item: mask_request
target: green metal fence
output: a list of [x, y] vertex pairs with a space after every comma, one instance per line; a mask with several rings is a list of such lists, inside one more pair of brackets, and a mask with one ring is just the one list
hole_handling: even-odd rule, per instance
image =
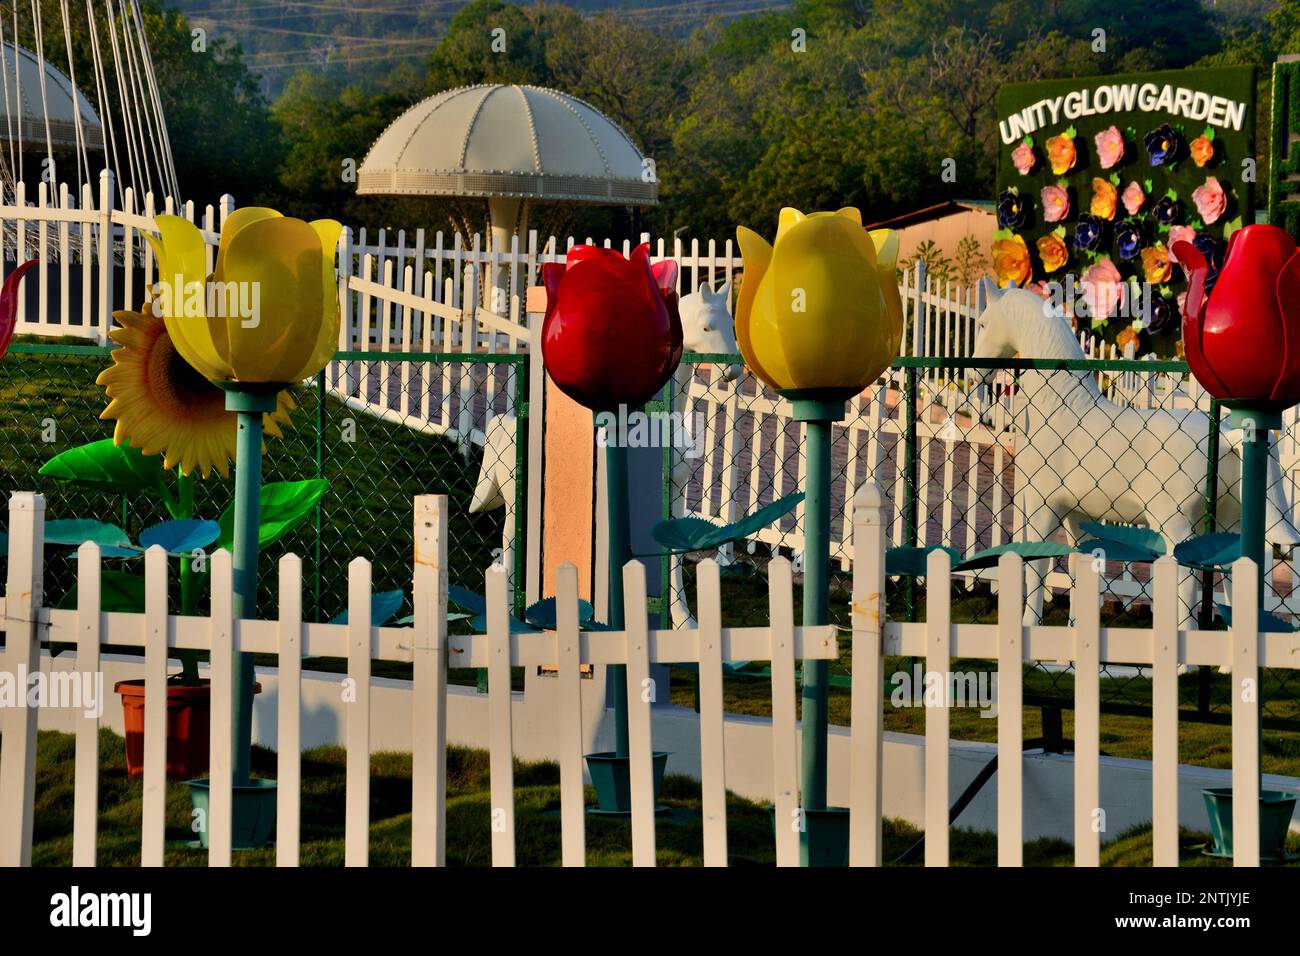
[[[832, 618], [847, 629], [851, 546], [846, 505], [862, 482], [876, 481], [883, 491], [890, 545], [950, 545], [964, 555], [1018, 539], [1068, 541], [1066, 525], [1080, 516], [1045, 523], [1017, 492], [1023, 483], [1082, 487], [1090, 510], [1116, 522], [1152, 503], [1127, 499], [1164, 495], [1193, 521], [1174, 537], [1234, 528], [1240, 501], [1232, 441], [1222, 439], [1219, 405], [1199, 395], [1182, 361], [1141, 361], [900, 358], [876, 387], [850, 404], [847, 419], [834, 429], [832, 512]], [[720, 521], [733, 519], [800, 487], [802, 434], [797, 423], [780, 414], [777, 397], [743, 370], [727, 383], [722, 370], [737, 371], [740, 355], [691, 355], [659, 407], [683, 411], [704, 434], [704, 454], [692, 460], [666, 449], [663, 516], [672, 516], [675, 497], [685, 497], [685, 512]], [[728, 565], [729, 608], [742, 615], [758, 598], [762, 566], [775, 551], [798, 557], [804, 539], [798, 512], [754, 540], [739, 544], [718, 556]], [[1150, 565], [1105, 561], [1104, 618], [1113, 625], [1149, 621]], [[1142, 668], [1109, 668], [1103, 676], [1103, 703], [1115, 713], [1146, 713], [1150, 704], [1150, 679]], [[1185, 714], [1214, 722], [1227, 719], [1228, 680], [1208, 669], [1182, 680]], [[1039, 412], [1045, 399], [1093, 404], [1085, 417], [1091, 458], [1062, 466], [1063, 449], [1079, 444], [1077, 436], [1057, 434]], [[990, 623], [997, 619], [994, 571], [969, 574], [956, 585], [953, 606], [957, 619]], [[1267, 721], [1300, 730], [1300, 686], [1289, 671], [1265, 675], [1263, 705]], [[1266, 597], [1267, 610], [1296, 621], [1300, 591], [1289, 551], [1279, 549]], [[1073, 695], [1073, 672], [1044, 663], [1026, 676], [1027, 700], [1068, 707]], [[1223, 577], [1205, 572], [1185, 613], [1202, 627], [1220, 627], [1214, 604], [1223, 602]], [[898, 619], [915, 619], [924, 609], [924, 579], [902, 576], [890, 579], [890, 612]], [[694, 592], [689, 561], [674, 575], [673, 562], [663, 559], [669, 606], [690, 609]], [[1125, 437], [1102, 428], [1108, 404], [1144, 410], [1140, 428]], [[1163, 441], [1161, 429], [1178, 415], [1200, 414], [1196, 443]], [[1048, 593], [1069, 586], [1069, 563], [1060, 558], [1051, 562]], [[1067, 623], [1065, 600], [1045, 603], [1046, 623]], [[684, 388], [694, 399], [681, 401]]]
[[[291, 391], [298, 406], [282, 439], [266, 438], [264, 482], [325, 478], [330, 486], [311, 520], [264, 552], [260, 573], [259, 613], [274, 616], [278, 557], [292, 551], [304, 559], [305, 614], [317, 620], [328, 620], [346, 608], [348, 562], [359, 555], [371, 560], [374, 591], [401, 590], [407, 599], [397, 617], [409, 614], [413, 548], [412, 499], [417, 494], [446, 493], [451, 500], [450, 549], [452, 568], [467, 568], [467, 582], [481, 581], [482, 570], [501, 557], [503, 521], [513, 511], [515, 522], [513, 577], [517, 602], [523, 602], [524, 518], [528, 368], [526, 355], [404, 354], [376, 359], [375, 353], [338, 353], [335, 367]], [[47, 518], [90, 518], [120, 525], [135, 539], [141, 529], [168, 517], [160, 502], [141, 495], [123, 497], [63, 483], [37, 474], [44, 463], [65, 450], [113, 435], [113, 422], [99, 419], [107, 400], [94, 378], [110, 363], [110, 347], [18, 341], [0, 364], [0, 391], [6, 411], [0, 419], [3, 491], [38, 490], [47, 497]], [[328, 374], [378, 372], [386, 365], [416, 398], [451, 381], [454, 403], [471, 402], [477, 435], [469, 443], [439, 434], [418, 412], [427, 403], [415, 400], [410, 415], [374, 416], [355, 397], [351, 404], [326, 385]], [[473, 516], [467, 511], [482, 465], [481, 425], [490, 412], [515, 414], [516, 441], [510, 451], [516, 493], [503, 509]], [[217, 519], [231, 502], [234, 484], [216, 475], [196, 482], [196, 516]], [[55, 604], [74, 583], [75, 563], [70, 549], [48, 548], [47, 601]]]

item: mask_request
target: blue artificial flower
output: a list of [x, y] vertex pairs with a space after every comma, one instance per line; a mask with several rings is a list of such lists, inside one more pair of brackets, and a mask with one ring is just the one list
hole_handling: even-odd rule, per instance
[[1001, 192], [997, 205], [997, 216], [999, 227], [1005, 229], [1020, 229], [1024, 224], [1026, 211], [1024, 200], [1018, 193], [1011, 190]]
[[1144, 143], [1148, 153], [1150, 165], [1154, 166], [1163, 165], [1176, 159], [1181, 145], [1181, 139], [1178, 133], [1167, 124], [1162, 125], [1144, 136]]
[[1141, 250], [1146, 244], [1141, 225], [1133, 220], [1123, 220], [1115, 226], [1115, 236], [1119, 254], [1122, 260], [1130, 260], [1137, 256]]
[[1205, 290], [1207, 294], [1212, 290], [1224, 262], [1226, 247], [1223, 242], [1206, 233], [1198, 233], [1193, 240], [1193, 245], [1202, 255], [1205, 259], [1208, 269], [1205, 281]]
[[1076, 248], [1086, 250], [1095, 250], [1100, 246], [1103, 226], [1103, 221], [1098, 217], [1088, 214], [1080, 214], [1077, 220], [1073, 236], [1073, 244]]
[[1167, 297], [1153, 291], [1146, 297], [1147, 305], [1143, 319], [1147, 331], [1154, 334], [1159, 332], [1178, 322], [1178, 311], [1173, 302]]
[[1170, 225], [1177, 222], [1181, 214], [1181, 205], [1177, 199], [1166, 195], [1158, 201], [1152, 209], [1152, 214], [1157, 221], [1164, 225]]

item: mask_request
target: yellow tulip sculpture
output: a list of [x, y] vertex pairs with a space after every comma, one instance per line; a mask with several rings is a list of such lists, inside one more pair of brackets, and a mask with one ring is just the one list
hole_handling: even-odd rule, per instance
[[774, 246], [743, 225], [736, 230], [744, 264], [744, 276], [735, 311], [736, 340], [751, 372], [778, 391], [840, 391], [850, 395], [874, 382], [897, 356], [903, 330], [903, 313], [895, 276], [898, 236], [891, 230], [864, 231], [858, 209], [847, 207], [835, 212], [804, 213], [788, 207], [781, 210]]
[[332, 357], [338, 344], [339, 302], [333, 255], [342, 227], [334, 220], [301, 221], [267, 208], [249, 207], [234, 211], [223, 225], [212, 275], [206, 272], [206, 248], [200, 229], [181, 217], [164, 215], [157, 218], [160, 239], [149, 238], [159, 261], [160, 283], [155, 305], [177, 350], [188, 363], [213, 383], [288, 384], [316, 375]]
[[[744, 275], [735, 313], [736, 338], [749, 370], [791, 402], [793, 419], [804, 423], [805, 462], [803, 624], [814, 626], [828, 623], [829, 587], [832, 423], [844, 417], [846, 401], [878, 378], [898, 354], [903, 328], [903, 313], [895, 273], [899, 239], [889, 230], [866, 233], [856, 208], [807, 214], [787, 207], [781, 211], [774, 245], [745, 227], [736, 230], [744, 262]], [[847, 865], [847, 810], [827, 806], [828, 672], [826, 660], [804, 660], [802, 667], [802, 687], [801, 858], [804, 865]]]
[[[276, 409], [277, 394], [286, 386], [317, 375], [336, 352], [339, 327], [339, 299], [333, 259], [342, 224], [329, 219], [307, 223], [266, 208], [250, 207], [234, 211], [224, 222], [211, 276], [207, 272], [207, 247], [198, 228], [175, 215], [156, 218], [160, 239], [149, 238], [159, 262], [160, 280], [153, 291], [154, 314], [162, 317], [174, 348], [189, 365], [226, 392], [225, 408], [237, 414], [237, 432], [232, 555], [234, 586], [232, 609], [236, 619], [255, 617], [260, 532], [262, 417]], [[233, 791], [237, 806], [244, 800], [260, 807], [259, 813], [274, 813], [273, 783], [251, 780], [252, 701], [255, 681], [252, 653], [237, 653], [237, 675], [232, 684]]]

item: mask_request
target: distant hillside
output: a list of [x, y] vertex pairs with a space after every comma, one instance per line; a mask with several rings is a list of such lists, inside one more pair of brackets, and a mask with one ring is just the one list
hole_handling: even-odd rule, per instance
[[[193, 24], [207, 30], [210, 38], [226, 37], [240, 43], [250, 68], [261, 76], [266, 94], [274, 100], [292, 73], [306, 69], [340, 79], [371, 82], [382, 85], [396, 67], [421, 69], [451, 18], [466, 0], [224, 0], [172, 0], [167, 4], [185, 14]], [[590, 13], [613, 10], [645, 27], [683, 35], [715, 17], [728, 19], [752, 12], [789, 6], [780, 0], [679, 0], [675, 3], [650, 0], [566, 0], [567, 5]]]

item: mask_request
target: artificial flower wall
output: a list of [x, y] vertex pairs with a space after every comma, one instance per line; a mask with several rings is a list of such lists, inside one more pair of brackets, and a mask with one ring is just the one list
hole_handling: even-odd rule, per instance
[[1159, 111], [1108, 111], [1049, 121], [1011, 144], [1001, 143], [993, 266], [1000, 286], [1013, 284], [1056, 296], [1079, 328], [1089, 329], [1121, 347], [1132, 341], [1136, 350], [1172, 357], [1178, 344], [1187, 277], [1170, 250], [1178, 239], [1192, 242], [1210, 264], [1212, 283], [1232, 231], [1254, 221], [1254, 182], [1242, 160], [1253, 159], [1254, 83], [1252, 68], [1224, 68], [1019, 84], [1004, 87], [997, 103], [1001, 118], [1068, 93], [1105, 84], [1115, 89], [1133, 82], [1167, 84], [1234, 98], [1249, 105], [1240, 130]]

